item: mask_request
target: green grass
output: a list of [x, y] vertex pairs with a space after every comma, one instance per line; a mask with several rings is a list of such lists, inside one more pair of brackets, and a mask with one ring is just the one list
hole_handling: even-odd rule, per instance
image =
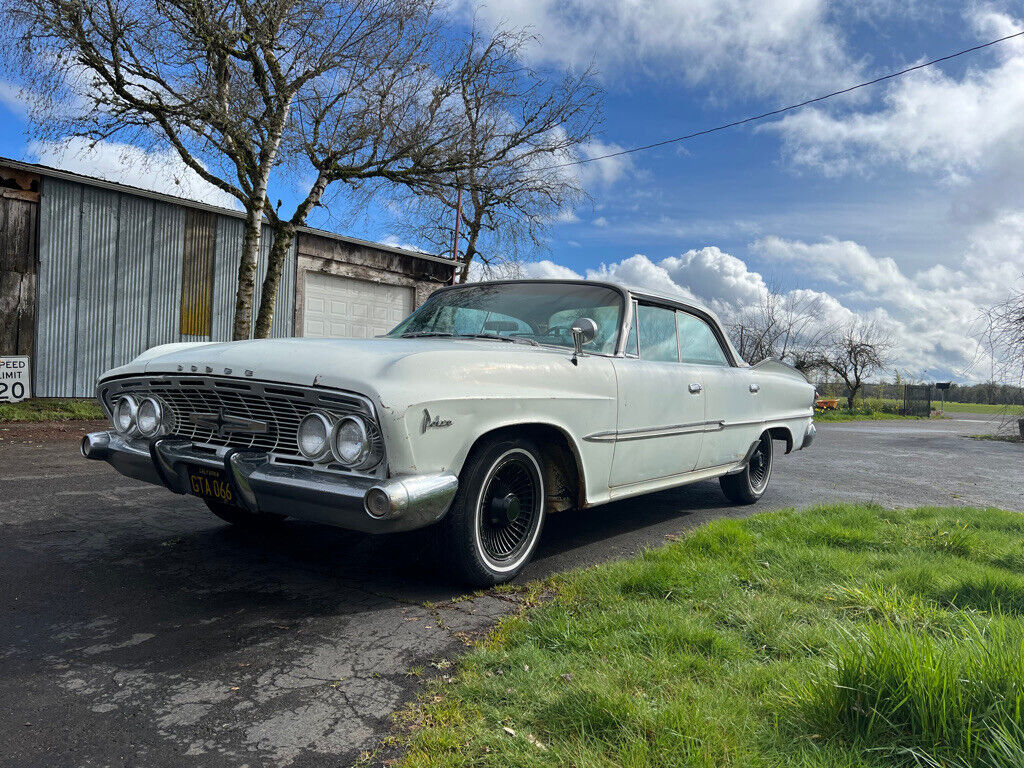
[[1019, 434], [976, 434], [970, 436], [972, 439], [998, 441], [1012, 443], [1022, 443], [1024, 440]]
[[1024, 415], [1024, 407], [1017, 405], [982, 404], [968, 403], [956, 403], [948, 402], [943, 405], [940, 401], [933, 401], [933, 407], [948, 412], [994, 413], [1001, 414], [1013, 414]]
[[836, 410], [824, 411], [816, 410], [814, 416], [815, 421], [822, 422], [840, 422], [870, 420], [886, 420], [905, 419], [924, 418], [904, 415], [896, 413], [888, 413], [863, 409], [857, 409], [852, 412], [844, 408]]
[[32, 422], [105, 419], [105, 417], [97, 401], [92, 399], [60, 399], [38, 398], [15, 403], [0, 403], [0, 422]]
[[825, 766], [846, 768], [876, 766], [1021, 766], [1024, 757], [1024, 516], [1008, 512], [959, 508], [893, 511], [871, 506], [832, 506], [714, 522], [668, 545], [628, 560], [563, 574], [529, 588], [550, 598], [505, 621], [462, 661], [450, 682], [434, 681], [419, 704], [406, 712], [403, 766], [578, 766]]

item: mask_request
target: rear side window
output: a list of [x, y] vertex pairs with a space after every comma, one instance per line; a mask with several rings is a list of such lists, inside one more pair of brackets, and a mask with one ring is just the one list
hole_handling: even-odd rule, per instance
[[676, 315], [680, 355], [683, 362], [724, 366], [729, 366], [728, 359], [719, 342], [709, 325], [703, 320], [693, 315], [679, 311]]
[[638, 329], [640, 358], [644, 360], [671, 362], [679, 362], [676, 335], [676, 323], [674, 310], [640, 304], [638, 308]]

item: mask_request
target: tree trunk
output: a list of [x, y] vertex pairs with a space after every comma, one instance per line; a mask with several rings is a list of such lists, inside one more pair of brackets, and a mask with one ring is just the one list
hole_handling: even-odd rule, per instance
[[847, 397], [848, 405], [848, 409], [853, 412], [855, 405], [855, 400], [857, 393], [859, 389], [859, 385], [852, 387], [848, 385], [848, 391], [849, 393]]
[[295, 225], [289, 222], [282, 222], [275, 232], [269, 256], [267, 273], [262, 286], [260, 306], [258, 310], [253, 337], [258, 338], [269, 338], [274, 314], [274, 309], [284, 263], [295, 236]]
[[239, 265], [232, 339], [237, 341], [249, 339], [252, 326], [252, 311], [256, 269], [261, 240], [262, 216], [263, 202], [261, 197], [257, 203], [251, 203], [248, 207], [245, 226], [242, 251]]
[[464, 284], [468, 280], [471, 263], [477, 252], [476, 246], [482, 226], [482, 212], [474, 216], [473, 221], [469, 225], [467, 229], [468, 238], [466, 251], [461, 260], [462, 264], [460, 269], [459, 282]]

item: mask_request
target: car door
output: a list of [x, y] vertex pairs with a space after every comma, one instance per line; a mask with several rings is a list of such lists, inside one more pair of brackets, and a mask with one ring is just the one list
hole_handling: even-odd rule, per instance
[[614, 359], [618, 390], [618, 423], [609, 484], [616, 487], [684, 473], [694, 469], [700, 453], [703, 427], [705, 420], [701, 367], [680, 363], [674, 309], [640, 303], [634, 307], [633, 322], [627, 344], [627, 357]]
[[743, 458], [750, 445], [760, 434], [761, 410], [757, 376], [750, 368], [734, 366], [712, 328], [706, 320], [688, 312], [677, 311], [677, 332], [682, 362], [700, 368], [704, 388], [705, 416], [710, 425], [703, 438], [697, 470], [735, 463]]

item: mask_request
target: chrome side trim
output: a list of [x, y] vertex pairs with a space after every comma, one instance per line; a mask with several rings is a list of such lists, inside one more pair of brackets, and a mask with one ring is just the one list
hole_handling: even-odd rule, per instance
[[799, 412], [766, 418], [737, 421], [722, 421], [723, 427], [726, 428], [755, 425], [761, 425], [773, 422], [784, 421], [800, 418], [807, 418], [812, 416], [812, 412], [809, 408], [806, 412]]
[[724, 422], [717, 420], [686, 424], [641, 428], [618, 431], [606, 431], [587, 434], [583, 439], [589, 442], [616, 442], [674, 436], [684, 434], [719, 431], [725, 427]]

